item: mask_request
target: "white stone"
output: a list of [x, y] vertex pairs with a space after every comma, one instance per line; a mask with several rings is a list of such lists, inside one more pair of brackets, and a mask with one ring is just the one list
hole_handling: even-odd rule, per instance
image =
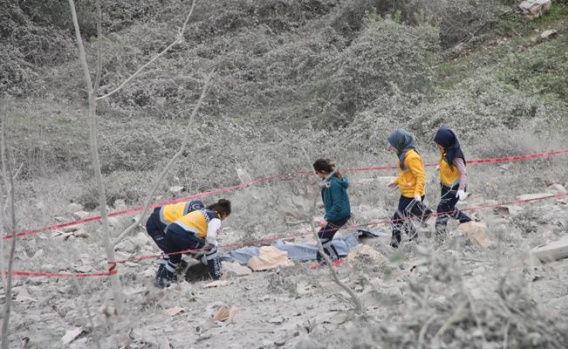
[[520, 3], [519, 7], [522, 12], [527, 18], [532, 19], [537, 18], [549, 10], [551, 6], [551, 0], [527, 0]]
[[178, 194], [186, 190], [184, 186], [173, 186], [169, 188], [169, 192], [173, 194]]
[[486, 223], [470, 221], [472, 222], [463, 223], [459, 225], [456, 231], [459, 235], [464, 235], [473, 243], [480, 246], [484, 247], [488, 247], [491, 243], [491, 242], [487, 233], [487, 228]]
[[67, 206], [67, 210], [68, 212], [83, 211], [84, 209], [83, 205], [82, 205], [78, 203], [72, 203]]
[[538, 258], [542, 262], [549, 262], [554, 261], [568, 257], [568, 237], [564, 237], [563, 239], [541, 246], [535, 248], [531, 250], [531, 254]]

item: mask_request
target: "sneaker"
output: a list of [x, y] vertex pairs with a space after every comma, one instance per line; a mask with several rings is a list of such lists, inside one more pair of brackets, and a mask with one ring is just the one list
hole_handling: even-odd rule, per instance
[[332, 265], [335, 267], [337, 267], [341, 266], [344, 262], [345, 260], [341, 258], [339, 259], [338, 259], [334, 261], [332, 261]]
[[[309, 268], [313, 270], [315, 270], [326, 266], [325, 262], [321, 261], [323, 262], [319, 263], [317, 262], [312, 264]], [[341, 258], [333, 261], [331, 261], [332, 266], [337, 267], [341, 266], [344, 262], [345, 260]]]

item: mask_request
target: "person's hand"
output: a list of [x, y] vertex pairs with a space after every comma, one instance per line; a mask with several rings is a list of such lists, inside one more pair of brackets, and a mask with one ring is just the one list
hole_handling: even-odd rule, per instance
[[393, 189], [397, 187], [397, 184], [393, 181], [391, 181], [387, 186], [387, 188], [392, 189]]
[[440, 166], [438, 165], [436, 165], [435, 170], [437, 173], [440, 169]]
[[325, 227], [327, 224], [328, 223], [327, 220], [324, 219], [320, 221], [319, 224], [321, 227]]
[[422, 199], [420, 195], [416, 195], [414, 198], [414, 200], [418, 203], [422, 202]]
[[465, 200], [464, 199], [466, 198], [466, 194], [464, 190], [460, 189], [461, 190], [458, 190], [456, 194], [456, 199], [457, 197], [459, 201]]

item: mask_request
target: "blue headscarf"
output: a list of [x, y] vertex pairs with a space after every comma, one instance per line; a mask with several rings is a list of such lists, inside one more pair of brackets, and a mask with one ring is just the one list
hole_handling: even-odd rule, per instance
[[403, 129], [396, 129], [388, 138], [389, 144], [395, 148], [397, 152], [397, 156], [399, 157], [400, 161], [400, 166], [401, 170], [405, 170], [404, 161], [404, 157], [407, 152], [412, 149], [416, 150], [416, 146], [415, 146], [413, 137], [410, 133]]
[[445, 152], [445, 158], [448, 164], [453, 165], [453, 160], [456, 158], [462, 158], [466, 163], [465, 157], [462, 151], [458, 140], [454, 132], [450, 129], [446, 127], [442, 127], [438, 129], [433, 141], [443, 147]]

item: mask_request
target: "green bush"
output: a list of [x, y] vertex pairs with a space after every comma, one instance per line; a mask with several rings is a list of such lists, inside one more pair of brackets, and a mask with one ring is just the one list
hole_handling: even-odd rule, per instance
[[432, 58], [437, 50], [437, 31], [431, 27], [412, 27], [397, 23], [389, 19], [385, 20], [370, 18], [365, 28], [354, 42], [334, 61], [329, 63], [324, 76], [315, 84], [312, 93], [319, 106], [322, 115], [320, 124], [333, 127], [349, 125], [356, 114], [371, 106], [372, 102], [379, 98], [388, 98], [399, 90], [403, 94], [418, 94], [427, 92], [430, 88], [431, 76], [429, 67]]

